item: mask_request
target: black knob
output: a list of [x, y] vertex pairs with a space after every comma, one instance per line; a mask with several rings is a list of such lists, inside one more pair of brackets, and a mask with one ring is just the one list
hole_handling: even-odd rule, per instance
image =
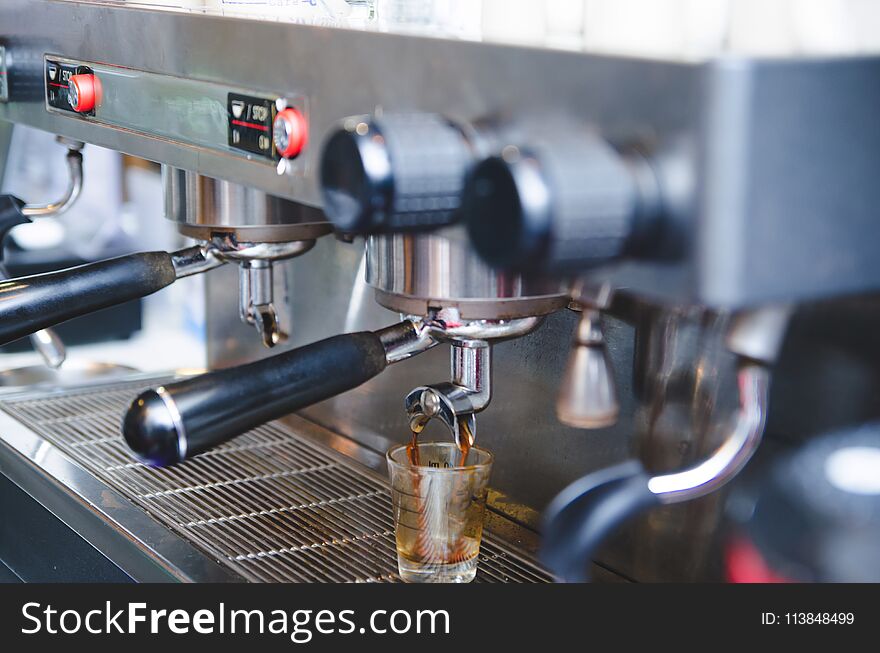
[[351, 118], [345, 121], [344, 127], [330, 136], [324, 147], [321, 165], [321, 181], [324, 211], [338, 231], [350, 233], [374, 233], [421, 230], [450, 224], [457, 219], [465, 177], [473, 160], [471, 149], [461, 130], [440, 116], [429, 114], [392, 114], [372, 119]]
[[0, 83], [0, 91], [5, 83], [6, 98], [1, 98], [19, 102], [43, 102], [46, 91], [43, 53], [47, 50], [36, 46], [32, 43], [27, 43], [17, 39], [2, 43], [5, 47], [4, 66], [0, 66], [0, 77], [5, 77]]
[[506, 147], [502, 155], [489, 158], [475, 165], [464, 192], [462, 211], [474, 246], [487, 262], [496, 267], [523, 271], [556, 272], [577, 271], [626, 255], [636, 231], [641, 204], [638, 180], [627, 160], [602, 139], [589, 137], [557, 137], [530, 148]]

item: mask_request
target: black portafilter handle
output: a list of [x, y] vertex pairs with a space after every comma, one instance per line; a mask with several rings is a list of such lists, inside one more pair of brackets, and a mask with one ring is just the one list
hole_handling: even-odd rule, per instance
[[53, 272], [11, 279], [0, 282], [0, 346], [74, 318], [151, 294], [173, 283], [177, 277], [171, 254], [164, 252], [148, 252], [134, 254]]
[[135, 399], [124, 418], [123, 433], [128, 444], [140, 460], [158, 466], [172, 465], [225, 442], [259, 425], [359, 386], [384, 370], [387, 364], [385, 348], [377, 333], [360, 332], [336, 336], [274, 356], [244, 365], [204, 374], [144, 392]]
[[540, 559], [559, 580], [566, 582], [589, 582], [590, 568], [596, 550], [624, 524], [635, 516], [660, 504], [658, 497], [649, 490], [648, 483], [650, 477], [638, 461], [630, 460], [615, 466], [594, 472], [574, 482], [555, 497], [544, 513]]

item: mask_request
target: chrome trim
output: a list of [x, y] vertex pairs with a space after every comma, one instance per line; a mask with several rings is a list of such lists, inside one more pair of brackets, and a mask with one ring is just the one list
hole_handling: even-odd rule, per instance
[[165, 390], [164, 386], [158, 386], [155, 391], [162, 401], [168, 411], [178, 436], [178, 456], [179, 460], [184, 460], [188, 449], [187, 442], [186, 432], [183, 421], [177, 406], [170, 394]]
[[61, 215], [66, 211], [77, 201], [81, 194], [83, 186], [83, 176], [82, 155], [81, 151], [84, 146], [82, 142], [75, 141], [60, 137], [56, 140], [69, 147], [66, 158], [69, 175], [69, 182], [64, 195], [56, 201], [48, 204], [27, 204], [20, 210], [23, 215], [30, 218], [51, 217]]
[[225, 261], [251, 261], [255, 260], [268, 261], [284, 260], [298, 256], [307, 252], [315, 246], [315, 239], [278, 242], [238, 242], [226, 237], [216, 237], [211, 240], [209, 247], [214, 256]]
[[400, 323], [381, 329], [376, 332], [386, 352], [386, 363], [391, 364], [406, 360], [437, 345], [439, 341], [432, 337], [421, 321], [417, 319], [408, 319]]
[[732, 429], [725, 441], [708, 459], [684, 471], [653, 477], [648, 481], [648, 488], [664, 503], [679, 503], [704, 496], [723, 486], [738, 473], [751, 458], [761, 442], [766, 419], [770, 372], [766, 367], [754, 364], [745, 364], [739, 369], [738, 378], [740, 397], [740, 408]]
[[223, 265], [226, 261], [216, 255], [216, 251], [212, 248], [207, 246], [194, 246], [171, 253], [172, 264], [175, 270], [177, 280], [178, 279], [197, 274], [203, 273]]
[[[320, 211], [234, 182], [208, 177], [163, 164], [162, 173], [164, 191], [165, 217], [175, 223], [180, 233], [203, 240], [211, 238], [214, 233], [233, 234], [240, 241], [283, 243], [287, 241], [310, 240], [331, 232], [332, 228]], [[275, 176], [274, 168], [268, 172]]]
[[404, 313], [424, 314], [436, 309], [452, 309], [468, 320], [518, 318], [541, 314], [564, 307], [568, 300], [564, 283], [555, 280], [539, 279], [493, 269], [476, 254], [462, 229], [451, 227], [435, 233], [372, 235], [366, 239], [366, 282], [377, 291], [376, 300], [389, 309]]

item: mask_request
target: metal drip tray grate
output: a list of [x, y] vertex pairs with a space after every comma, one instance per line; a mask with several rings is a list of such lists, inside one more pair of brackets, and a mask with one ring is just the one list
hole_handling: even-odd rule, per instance
[[[146, 384], [142, 382], [54, 393], [20, 395], [0, 401], [3, 410], [60, 449], [109, 486], [119, 491], [151, 516], [250, 581], [338, 582], [398, 580], [390, 498], [387, 486], [375, 475], [334, 451], [296, 433], [288, 427], [275, 423], [259, 427], [231, 442], [174, 467], [160, 470], [134, 462], [119, 432], [121, 417], [131, 400]], [[477, 580], [487, 582], [550, 582], [550, 574], [488, 533], [483, 543]]]

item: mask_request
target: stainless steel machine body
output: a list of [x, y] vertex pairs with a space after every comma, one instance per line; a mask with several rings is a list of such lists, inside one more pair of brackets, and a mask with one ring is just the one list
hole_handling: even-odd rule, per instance
[[[281, 323], [295, 314], [296, 328], [282, 349], [316, 341], [332, 333], [379, 329], [398, 320], [391, 311], [423, 316], [438, 308], [454, 308], [469, 320], [548, 316], [535, 332], [494, 346], [492, 404], [480, 414], [479, 442], [497, 455], [490, 506], [514, 540], [537, 529], [537, 512], [569, 481], [657, 444], [658, 473], [691, 463], [719, 444], [718, 425], [729, 417], [724, 373], [731, 365], [715, 320], [731, 311], [775, 302], [796, 303], [877, 289], [880, 283], [873, 243], [878, 237], [880, 142], [874, 108], [880, 101], [879, 58], [647, 60], [331, 29], [88, 3], [12, 0], [0, 7], [0, 38], [8, 80], [8, 100], [0, 102], [0, 135], [5, 121], [28, 125], [165, 164], [168, 214], [185, 234], [208, 240], [224, 234], [257, 246], [317, 239], [311, 252], [275, 267], [288, 290], [273, 302]], [[566, 309], [570, 279], [550, 281], [492, 270], [477, 258], [461, 232], [377, 235], [353, 243], [321, 236], [320, 143], [347, 116], [404, 111], [441, 115], [458, 125], [491, 125], [505, 143], [563, 139], [570, 124], [644, 156], [660, 189], [666, 227], [645, 255], [597, 267], [583, 277], [621, 292], [604, 310], [604, 342], [617, 375], [619, 418], [614, 426], [584, 431], [559, 424], [554, 408], [578, 314]], [[315, 455], [299, 435], [319, 431], [336, 449], [372, 463], [391, 444], [410, 436], [402, 398], [429, 380], [449, 377], [449, 355], [435, 348], [347, 393], [302, 410], [286, 436], [270, 425], [240, 441], [258, 448], [277, 438], [294, 438], [290, 459]], [[638, 579], [711, 578], [719, 500], [715, 496], [686, 506], [667, 506], [603, 551], [599, 559], [621, 576]], [[174, 471], [156, 472], [140, 490], [117, 449], [102, 472], [81, 456], [77, 435], [65, 440], [11, 399], [5, 409], [28, 426], [11, 448], [25, 455], [37, 432], [141, 508], [181, 489], [222, 483], [228, 470], [242, 463], [234, 443], [186, 463], [198, 469], [225, 455], [225, 463], [179, 486]], [[309, 567], [280, 570], [298, 543], [286, 540], [272, 549], [219, 551], [216, 532], [205, 544], [202, 521], [235, 522], [236, 515], [211, 512], [225, 497], [206, 497], [207, 513], [168, 505], [159, 521], [204, 551], [231, 560], [222, 573], [213, 568], [170, 575], [190, 579], [230, 574], [253, 580], [338, 578], [333, 568], [322, 576]], [[219, 369], [265, 356], [230, 295], [232, 265], [207, 276], [209, 362]], [[92, 71], [102, 80], [104, 101], [89, 114], [64, 109], [51, 82], [54, 73]], [[293, 107], [305, 118], [309, 137], [302, 154], [289, 160], [279, 154], [285, 143], [259, 139], [275, 128], [269, 117]], [[254, 488], [244, 512], [283, 509], [257, 503], [270, 492]], [[287, 471], [261, 467], [246, 481], [253, 486]], [[384, 561], [356, 575], [359, 580], [387, 578]], [[380, 490], [351, 471], [333, 483], [367, 483], [366, 495]], [[191, 554], [182, 550], [155, 554], [146, 556], [169, 570], [168, 558]], [[684, 395], [683, 408], [666, 399], [669, 387]], [[255, 278], [247, 291], [257, 298], [266, 278]], [[804, 353], [791, 344], [783, 368]], [[529, 569], [526, 580], [545, 578]], [[336, 464], [319, 456], [318, 467]]]
[[[878, 149], [873, 120], [878, 62], [875, 58], [791, 59], [720, 59], [682, 62], [631, 59], [223, 18], [98, 4], [12, 1], [2, 7], [11, 101], [0, 104], [0, 117], [260, 190], [315, 207], [321, 204], [316, 176], [321, 140], [341, 118], [382, 109], [434, 112], [464, 124], [496, 118], [516, 132], [519, 122], [553, 122], [558, 116], [595, 130], [612, 143], [635, 143], [654, 157], [671, 196], [676, 247], [685, 249], [680, 264], [623, 264], [608, 272], [617, 283], [655, 296], [727, 306], [868, 290], [880, 281], [880, 274], [863, 245], [872, 235], [876, 189], [870, 182]], [[308, 120], [309, 144], [292, 168], [277, 175], [275, 160], [230, 147], [225, 102], [243, 90], [267, 101], [281, 99], [301, 107]], [[82, 63], [109, 66], [104, 93], [121, 104], [91, 117], [46, 110], [45, 84], [40, 83], [47, 55]], [[252, 51], [252, 43], [261, 43], [259, 67], [239, 53]], [[847, 220], [827, 220], [829, 214], [846, 214]], [[776, 180], [781, 169], [787, 171], [784, 183]], [[313, 57], [319, 48], [333, 55]], [[86, 37], [89, 28], [104, 37]], [[855, 150], [865, 153], [863, 158], [849, 156]], [[775, 274], [778, 265], [791, 274]]]
[[196, 174], [184, 170], [166, 167], [162, 170], [165, 196], [165, 217], [179, 224], [179, 231], [184, 235], [201, 240], [209, 240], [218, 233], [234, 235], [241, 242], [281, 242], [311, 240], [332, 231], [319, 210], [279, 198], [253, 188]]
[[376, 301], [387, 308], [402, 313], [424, 315], [432, 308], [456, 308], [463, 319], [506, 319], [550, 313], [567, 305], [567, 295], [561, 282], [545, 279], [536, 279], [492, 269], [481, 260], [470, 247], [463, 233], [455, 229], [437, 234], [401, 234], [368, 237], [366, 245], [365, 280], [375, 290]]

